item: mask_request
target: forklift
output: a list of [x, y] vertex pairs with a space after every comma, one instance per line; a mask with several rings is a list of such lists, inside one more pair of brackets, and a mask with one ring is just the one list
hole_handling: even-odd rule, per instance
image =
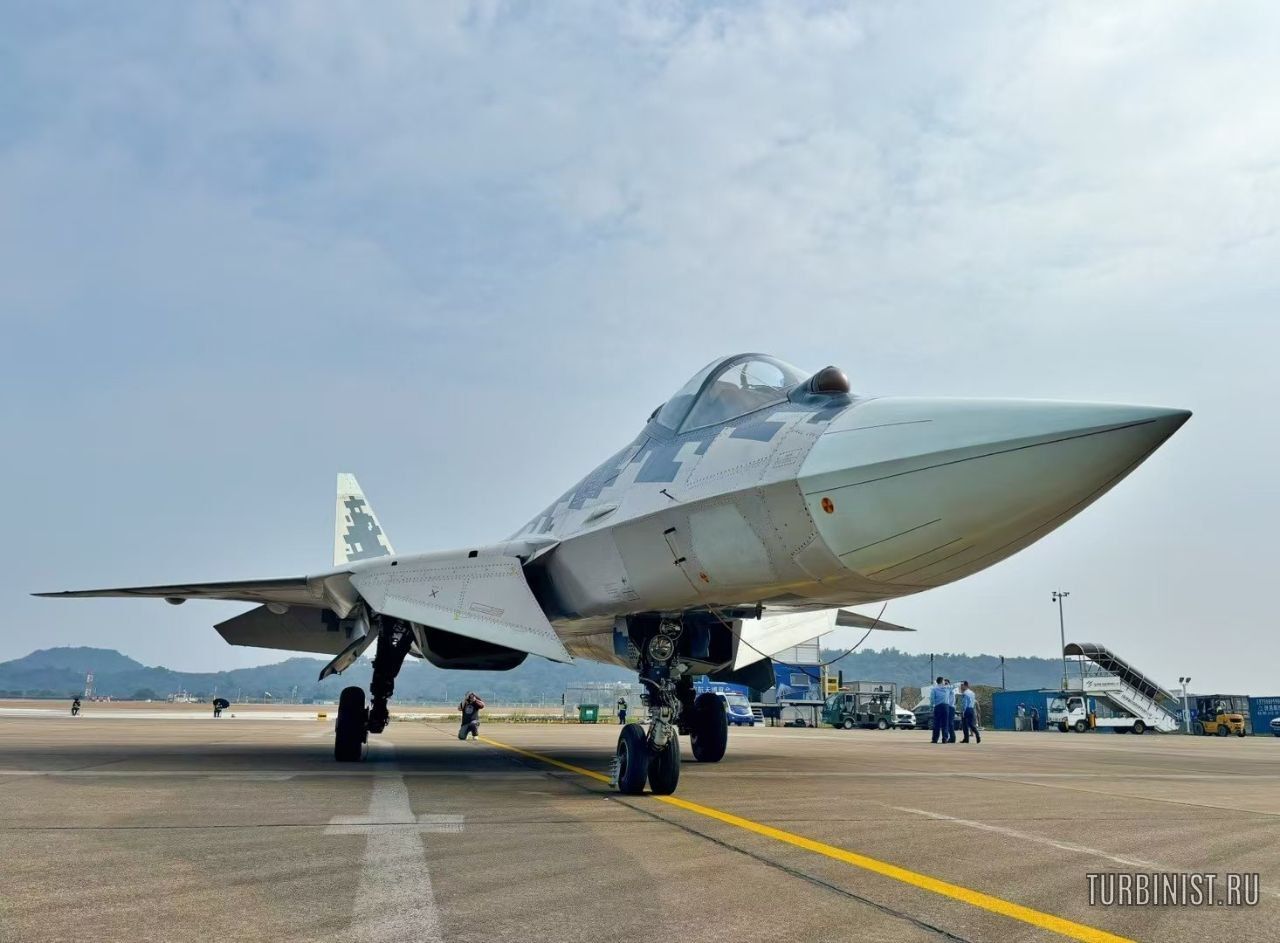
[[1224, 737], [1234, 734], [1239, 737], [1245, 737], [1247, 732], [1243, 713], [1233, 710], [1225, 697], [1220, 695], [1195, 697], [1195, 711], [1192, 732], [1198, 735], [1213, 735]]

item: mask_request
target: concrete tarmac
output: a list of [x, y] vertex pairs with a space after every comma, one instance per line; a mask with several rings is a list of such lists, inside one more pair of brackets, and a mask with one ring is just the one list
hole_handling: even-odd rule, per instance
[[[987, 733], [981, 745], [933, 746], [922, 732], [734, 729], [722, 764], [697, 764], [686, 749], [677, 801], [618, 796], [603, 781], [618, 731], [612, 726], [484, 724], [485, 742], [459, 742], [452, 725], [404, 720], [372, 739], [367, 763], [347, 766], [332, 761], [330, 725], [314, 721], [94, 719], [92, 706], [81, 718], [6, 716], [0, 725], [0, 941], [428, 941], [822, 941], [1029, 940], [1270, 941], [1280, 938], [1280, 739]], [[1223, 899], [1227, 873], [1258, 874], [1258, 902], [1215, 906], [1103, 906], [1101, 878], [1089, 903], [1089, 873], [1213, 872]]]

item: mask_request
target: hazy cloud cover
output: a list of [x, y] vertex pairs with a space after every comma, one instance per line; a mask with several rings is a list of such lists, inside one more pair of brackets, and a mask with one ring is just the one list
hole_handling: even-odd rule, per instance
[[505, 536], [634, 434], [650, 410], [714, 355], [762, 349], [809, 368], [838, 363], [868, 392], [1096, 399], [1189, 407], [1197, 416], [1141, 469], [1075, 521], [1015, 558], [956, 585], [890, 604], [888, 618], [920, 627], [910, 649], [1053, 655], [1058, 633], [1050, 589], [1068, 589], [1068, 635], [1106, 642], [1167, 682], [1189, 671], [1197, 687], [1279, 694], [1280, 639], [1271, 617], [1280, 451], [1274, 431], [1280, 205], [1280, 62], [1273, 49], [1280, 9], [1269, 3], [996, 4], [652, 3], [0, 4], [0, 320], [6, 353], [0, 391], [6, 463], [0, 659], [57, 643], [112, 646], [144, 661], [195, 670], [275, 660], [277, 653], [229, 649], [209, 627], [236, 604], [31, 600], [31, 590], [306, 573], [329, 564], [334, 473], [356, 471], [399, 550], [441, 549]]

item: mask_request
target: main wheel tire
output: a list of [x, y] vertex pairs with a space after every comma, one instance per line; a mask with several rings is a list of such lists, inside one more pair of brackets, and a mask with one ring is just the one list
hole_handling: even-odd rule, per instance
[[624, 726], [617, 743], [617, 787], [620, 793], [628, 795], [638, 795], [643, 792], [650, 765], [650, 753], [646, 733], [641, 725], [634, 723]]
[[1141, 735], [1146, 731], [1146, 724], [1141, 720], [1136, 720], [1131, 729], [1132, 734]]
[[1087, 729], [1087, 723], [1083, 720], [1079, 720], [1074, 723], [1073, 728], [1076, 733], [1084, 733]]
[[694, 703], [690, 742], [694, 758], [700, 762], [719, 762], [726, 752], [728, 737], [727, 717], [723, 701], [715, 693], [705, 692], [697, 697]]
[[882, 718], [877, 722], [877, 729], [882, 730], [887, 730], [889, 727], [888, 721]]
[[854, 721], [850, 718], [845, 718], [842, 722], [843, 729], [848, 730], [852, 730], [855, 726]]
[[359, 762], [363, 757], [363, 746], [367, 738], [366, 723], [365, 698], [363, 689], [354, 686], [346, 688], [341, 692], [335, 726], [334, 757], [337, 762]]
[[1230, 730], [1226, 724], [1219, 723], [1217, 727], [1217, 735], [1220, 737], [1225, 737], [1230, 734]]
[[680, 745], [678, 736], [673, 735], [662, 750], [652, 753], [648, 768], [648, 779], [651, 792], [656, 795], [669, 795], [677, 789], [680, 772]]

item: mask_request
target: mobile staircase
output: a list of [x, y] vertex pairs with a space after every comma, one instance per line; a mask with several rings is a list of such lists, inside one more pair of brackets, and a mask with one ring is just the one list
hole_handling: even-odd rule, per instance
[[1140, 734], [1149, 729], [1167, 733], [1178, 731], [1182, 725], [1182, 707], [1177, 697], [1157, 684], [1110, 650], [1095, 643], [1073, 643], [1065, 645], [1064, 656], [1077, 658], [1080, 668], [1079, 693], [1106, 702], [1118, 716], [1098, 716], [1094, 722], [1097, 727], [1111, 727]]

